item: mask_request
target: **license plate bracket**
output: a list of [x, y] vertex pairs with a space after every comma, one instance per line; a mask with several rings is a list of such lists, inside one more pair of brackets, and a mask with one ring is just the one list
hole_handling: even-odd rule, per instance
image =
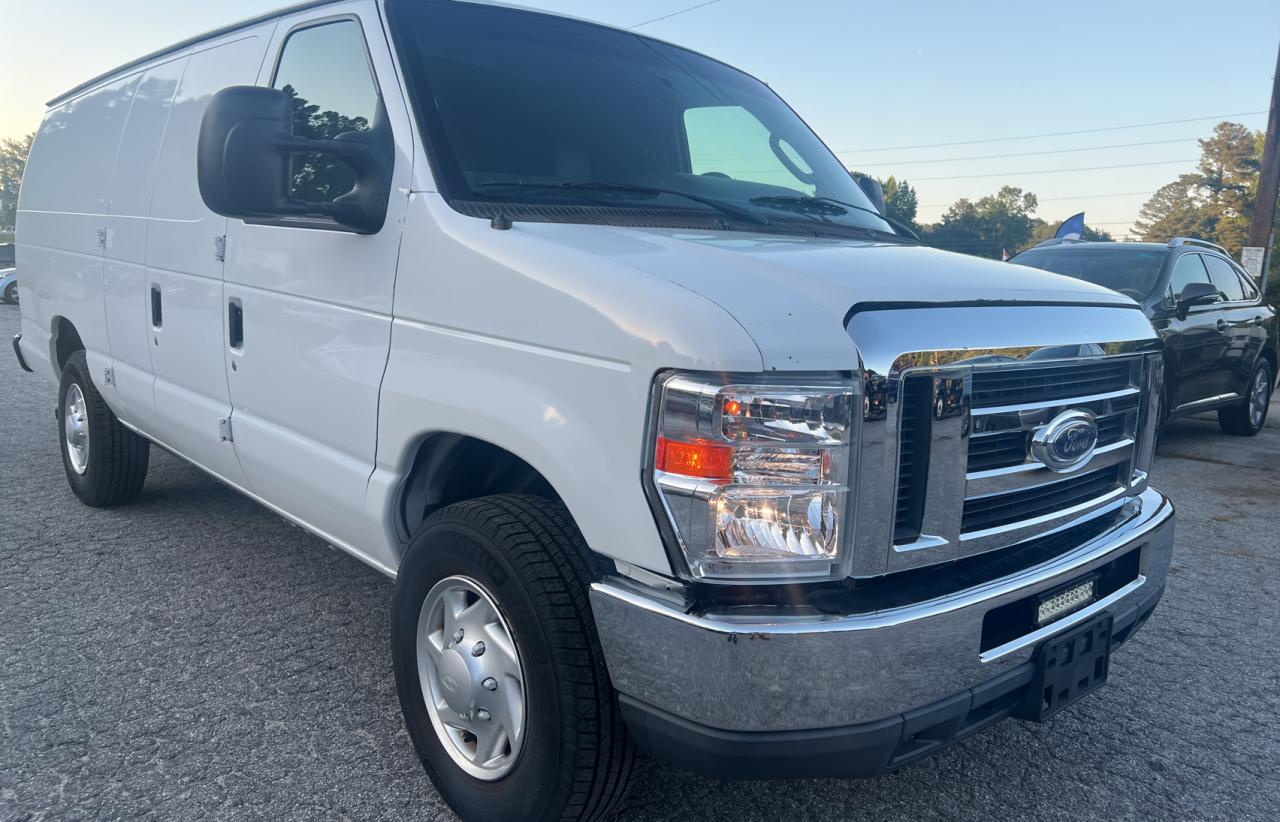
[[1113, 620], [1111, 614], [1104, 614], [1044, 642], [1034, 655], [1035, 675], [1016, 714], [1019, 718], [1035, 722], [1042, 722], [1106, 684], [1109, 672]]

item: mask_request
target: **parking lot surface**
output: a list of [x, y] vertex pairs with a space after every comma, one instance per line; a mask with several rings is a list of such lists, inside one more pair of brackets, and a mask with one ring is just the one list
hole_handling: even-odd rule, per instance
[[[80, 506], [66, 486], [58, 454], [53, 387], [20, 371], [7, 346], [18, 325], [17, 307], [0, 310], [0, 614], [0, 820], [156, 818], [163, 819], [454, 819], [423, 775], [401, 722], [389, 660], [390, 581], [157, 449], [143, 496], [131, 507], [103, 512]], [[1250, 440], [1223, 436], [1211, 419], [1175, 422], [1162, 443], [1153, 481], [1174, 499], [1179, 511], [1177, 547], [1167, 593], [1151, 622], [1113, 658], [1110, 686], [1041, 727], [1010, 721], [892, 776], [873, 781], [721, 783], [644, 762], [621, 820], [719, 820], [1276, 819], [1280, 798], [1280, 426]]]

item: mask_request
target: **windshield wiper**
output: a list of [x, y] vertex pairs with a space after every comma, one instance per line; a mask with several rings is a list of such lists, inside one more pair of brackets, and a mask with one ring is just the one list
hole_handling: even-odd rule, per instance
[[888, 217], [875, 209], [822, 196], [795, 195], [797, 196], [772, 196], [753, 198], [750, 202], [770, 208], [795, 211], [797, 213], [814, 216], [816, 222], [840, 226], [824, 218], [828, 216], [840, 216], [848, 213], [847, 209], [851, 208], [871, 214], [890, 225], [896, 232], [889, 232], [865, 226], [845, 226], [901, 239], [906, 237], [921, 243], [919, 237], [914, 230], [898, 221]]
[[573, 191], [578, 190], [601, 191], [613, 191], [623, 193], [645, 194], [654, 196], [663, 195], [678, 196], [707, 206], [726, 216], [760, 225], [770, 225], [770, 219], [749, 209], [721, 200], [675, 189], [609, 181], [569, 181], [554, 183], [536, 183], [515, 181], [509, 182], [492, 181], [479, 184], [483, 187], [502, 187]]

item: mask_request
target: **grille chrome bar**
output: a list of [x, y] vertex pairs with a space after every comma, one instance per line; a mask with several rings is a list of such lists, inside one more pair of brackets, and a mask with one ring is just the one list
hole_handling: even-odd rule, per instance
[[[1007, 494], [1054, 484], [1064, 479], [1063, 475], [1052, 472], [1041, 463], [1025, 462], [1016, 466], [966, 474], [966, 501]], [[1134, 439], [1125, 438], [1109, 445], [1099, 447], [1090, 461], [1078, 470], [1081, 474], [1131, 461], [1133, 454]]]

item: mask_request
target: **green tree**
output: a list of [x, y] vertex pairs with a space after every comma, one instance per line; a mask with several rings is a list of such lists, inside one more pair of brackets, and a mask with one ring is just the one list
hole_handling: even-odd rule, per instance
[[918, 197], [916, 192], [910, 184], [905, 180], [900, 181], [892, 175], [881, 182], [884, 189], [887, 216], [912, 228], [918, 232], [919, 228], [916, 222], [918, 203]]
[[1210, 138], [1200, 140], [1201, 158], [1197, 169], [1160, 188], [1144, 206], [1135, 225], [1135, 231], [1148, 241], [1163, 242], [1175, 236], [1192, 236], [1218, 243], [1237, 258], [1246, 241], [1258, 185], [1264, 135], [1236, 123], [1222, 122], [1216, 126]]
[[0, 226], [10, 227], [14, 225], [21, 181], [34, 137], [34, 132], [18, 139], [6, 139], [0, 142]]
[[1039, 204], [1035, 195], [1013, 186], [1004, 186], [996, 193], [973, 202], [966, 198], [958, 201], [945, 212], [938, 223], [926, 227], [923, 237], [928, 244], [939, 248], [991, 258], [999, 259], [1006, 250], [1011, 252], [1026, 246], [1031, 239], [1036, 221], [1033, 215]]
[[[1177, 236], [1196, 237], [1220, 244], [1237, 260], [1246, 241], [1256, 199], [1265, 134], [1232, 122], [1222, 122], [1216, 126], [1211, 136], [1200, 141], [1201, 159], [1197, 169], [1160, 188], [1144, 206], [1135, 225], [1135, 232], [1148, 241], [1163, 242]], [[1273, 260], [1267, 300], [1280, 304], [1280, 267]], [[1280, 230], [1280, 209], [1273, 229]]]
[[1142, 208], [1133, 229], [1146, 241], [1165, 242], [1176, 236], [1186, 236], [1212, 239], [1215, 235], [1216, 220], [1202, 200], [1200, 189], [1200, 178], [1198, 174], [1183, 174], [1176, 180], [1161, 187]]

